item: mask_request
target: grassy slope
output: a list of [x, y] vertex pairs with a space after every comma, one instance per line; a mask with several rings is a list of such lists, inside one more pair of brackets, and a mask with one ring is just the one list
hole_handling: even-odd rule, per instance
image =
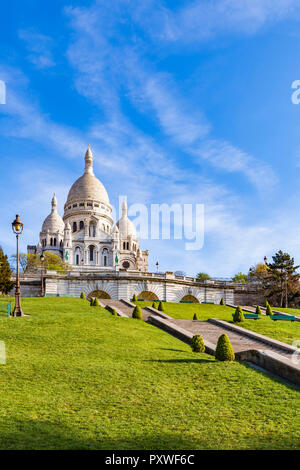
[[188, 346], [160, 330], [141, 321], [114, 317], [102, 309], [89, 307], [87, 302], [77, 299], [45, 298], [45, 299], [23, 299], [23, 307], [30, 317], [13, 319], [0, 318], [0, 339], [5, 341], [7, 350], [7, 365], [0, 366], [0, 448], [18, 449], [33, 448], [178, 449], [222, 449], [299, 448], [300, 427], [296, 417], [300, 404], [299, 392], [239, 363], [218, 363], [211, 356], [193, 354]]
[[[248, 320], [237, 325], [286, 343], [291, 344], [296, 340], [300, 340], [300, 322], [274, 321], [269, 318], [270, 317], [261, 316], [259, 320]], [[210, 318], [216, 318], [227, 321], [232, 322], [232, 314], [235, 310], [225, 306], [204, 304], [164, 303], [165, 308], [165, 312], [174, 318], [189, 319], [193, 319], [193, 315], [197, 312], [200, 320], [206, 320]], [[140, 306], [152, 305], [152, 303], [146, 302], [137, 302]]]

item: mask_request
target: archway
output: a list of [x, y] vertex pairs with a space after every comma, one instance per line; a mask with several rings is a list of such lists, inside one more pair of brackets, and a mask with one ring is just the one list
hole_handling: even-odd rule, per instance
[[181, 300], [181, 302], [186, 302], [199, 303], [199, 300], [197, 298], [192, 295], [185, 295]]
[[158, 296], [152, 292], [150, 291], [144, 291], [140, 293], [137, 296], [138, 299], [145, 300], [149, 301], [158, 300]]
[[95, 290], [88, 294], [87, 299], [95, 298], [96, 297], [102, 299], [111, 299], [110, 295], [106, 292], [101, 290]]

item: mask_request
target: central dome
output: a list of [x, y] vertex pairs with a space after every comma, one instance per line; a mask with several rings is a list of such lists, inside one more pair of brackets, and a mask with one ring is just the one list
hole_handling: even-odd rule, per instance
[[93, 172], [93, 155], [89, 147], [85, 155], [85, 171], [83, 175], [75, 181], [70, 190], [68, 196], [66, 204], [68, 204], [76, 200], [93, 200], [102, 202], [109, 205], [109, 198], [106, 190], [103, 184], [96, 177]]

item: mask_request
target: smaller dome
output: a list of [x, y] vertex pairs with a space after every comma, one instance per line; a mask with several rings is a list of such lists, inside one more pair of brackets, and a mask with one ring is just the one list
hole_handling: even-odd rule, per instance
[[137, 239], [136, 229], [132, 221], [128, 218], [127, 213], [127, 205], [125, 200], [124, 199], [122, 206], [122, 216], [116, 224], [122, 237], [126, 238], [131, 236], [132, 238]]
[[51, 202], [52, 207], [52, 211], [51, 212], [46, 218], [42, 226], [42, 232], [46, 232], [49, 231], [49, 233], [63, 232], [64, 230], [64, 223], [62, 219], [57, 212], [57, 200], [55, 194], [54, 195]]

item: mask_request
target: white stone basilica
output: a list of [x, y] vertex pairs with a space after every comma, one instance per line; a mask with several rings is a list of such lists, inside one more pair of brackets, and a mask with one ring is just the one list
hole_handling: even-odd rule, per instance
[[94, 174], [93, 169], [93, 155], [89, 147], [85, 155], [85, 170], [82, 176], [74, 182], [70, 190], [64, 208], [63, 218], [57, 213], [57, 201], [55, 195], [52, 200], [52, 209], [42, 225], [38, 246], [28, 246], [28, 253], [42, 254], [44, 251], [51, 252], [61, 257], [61, 259], [72, 266], [72, 270], [77, 270], [89, 272], [125, 270], [148, 272], [148, 250], [144, 251], [140, 249], [135, 227], [128, 217], [126, 200], [122, 205], [122, 218], [115, 224], [112, 215], [112, 210], [107, 192], [104, 186]]

